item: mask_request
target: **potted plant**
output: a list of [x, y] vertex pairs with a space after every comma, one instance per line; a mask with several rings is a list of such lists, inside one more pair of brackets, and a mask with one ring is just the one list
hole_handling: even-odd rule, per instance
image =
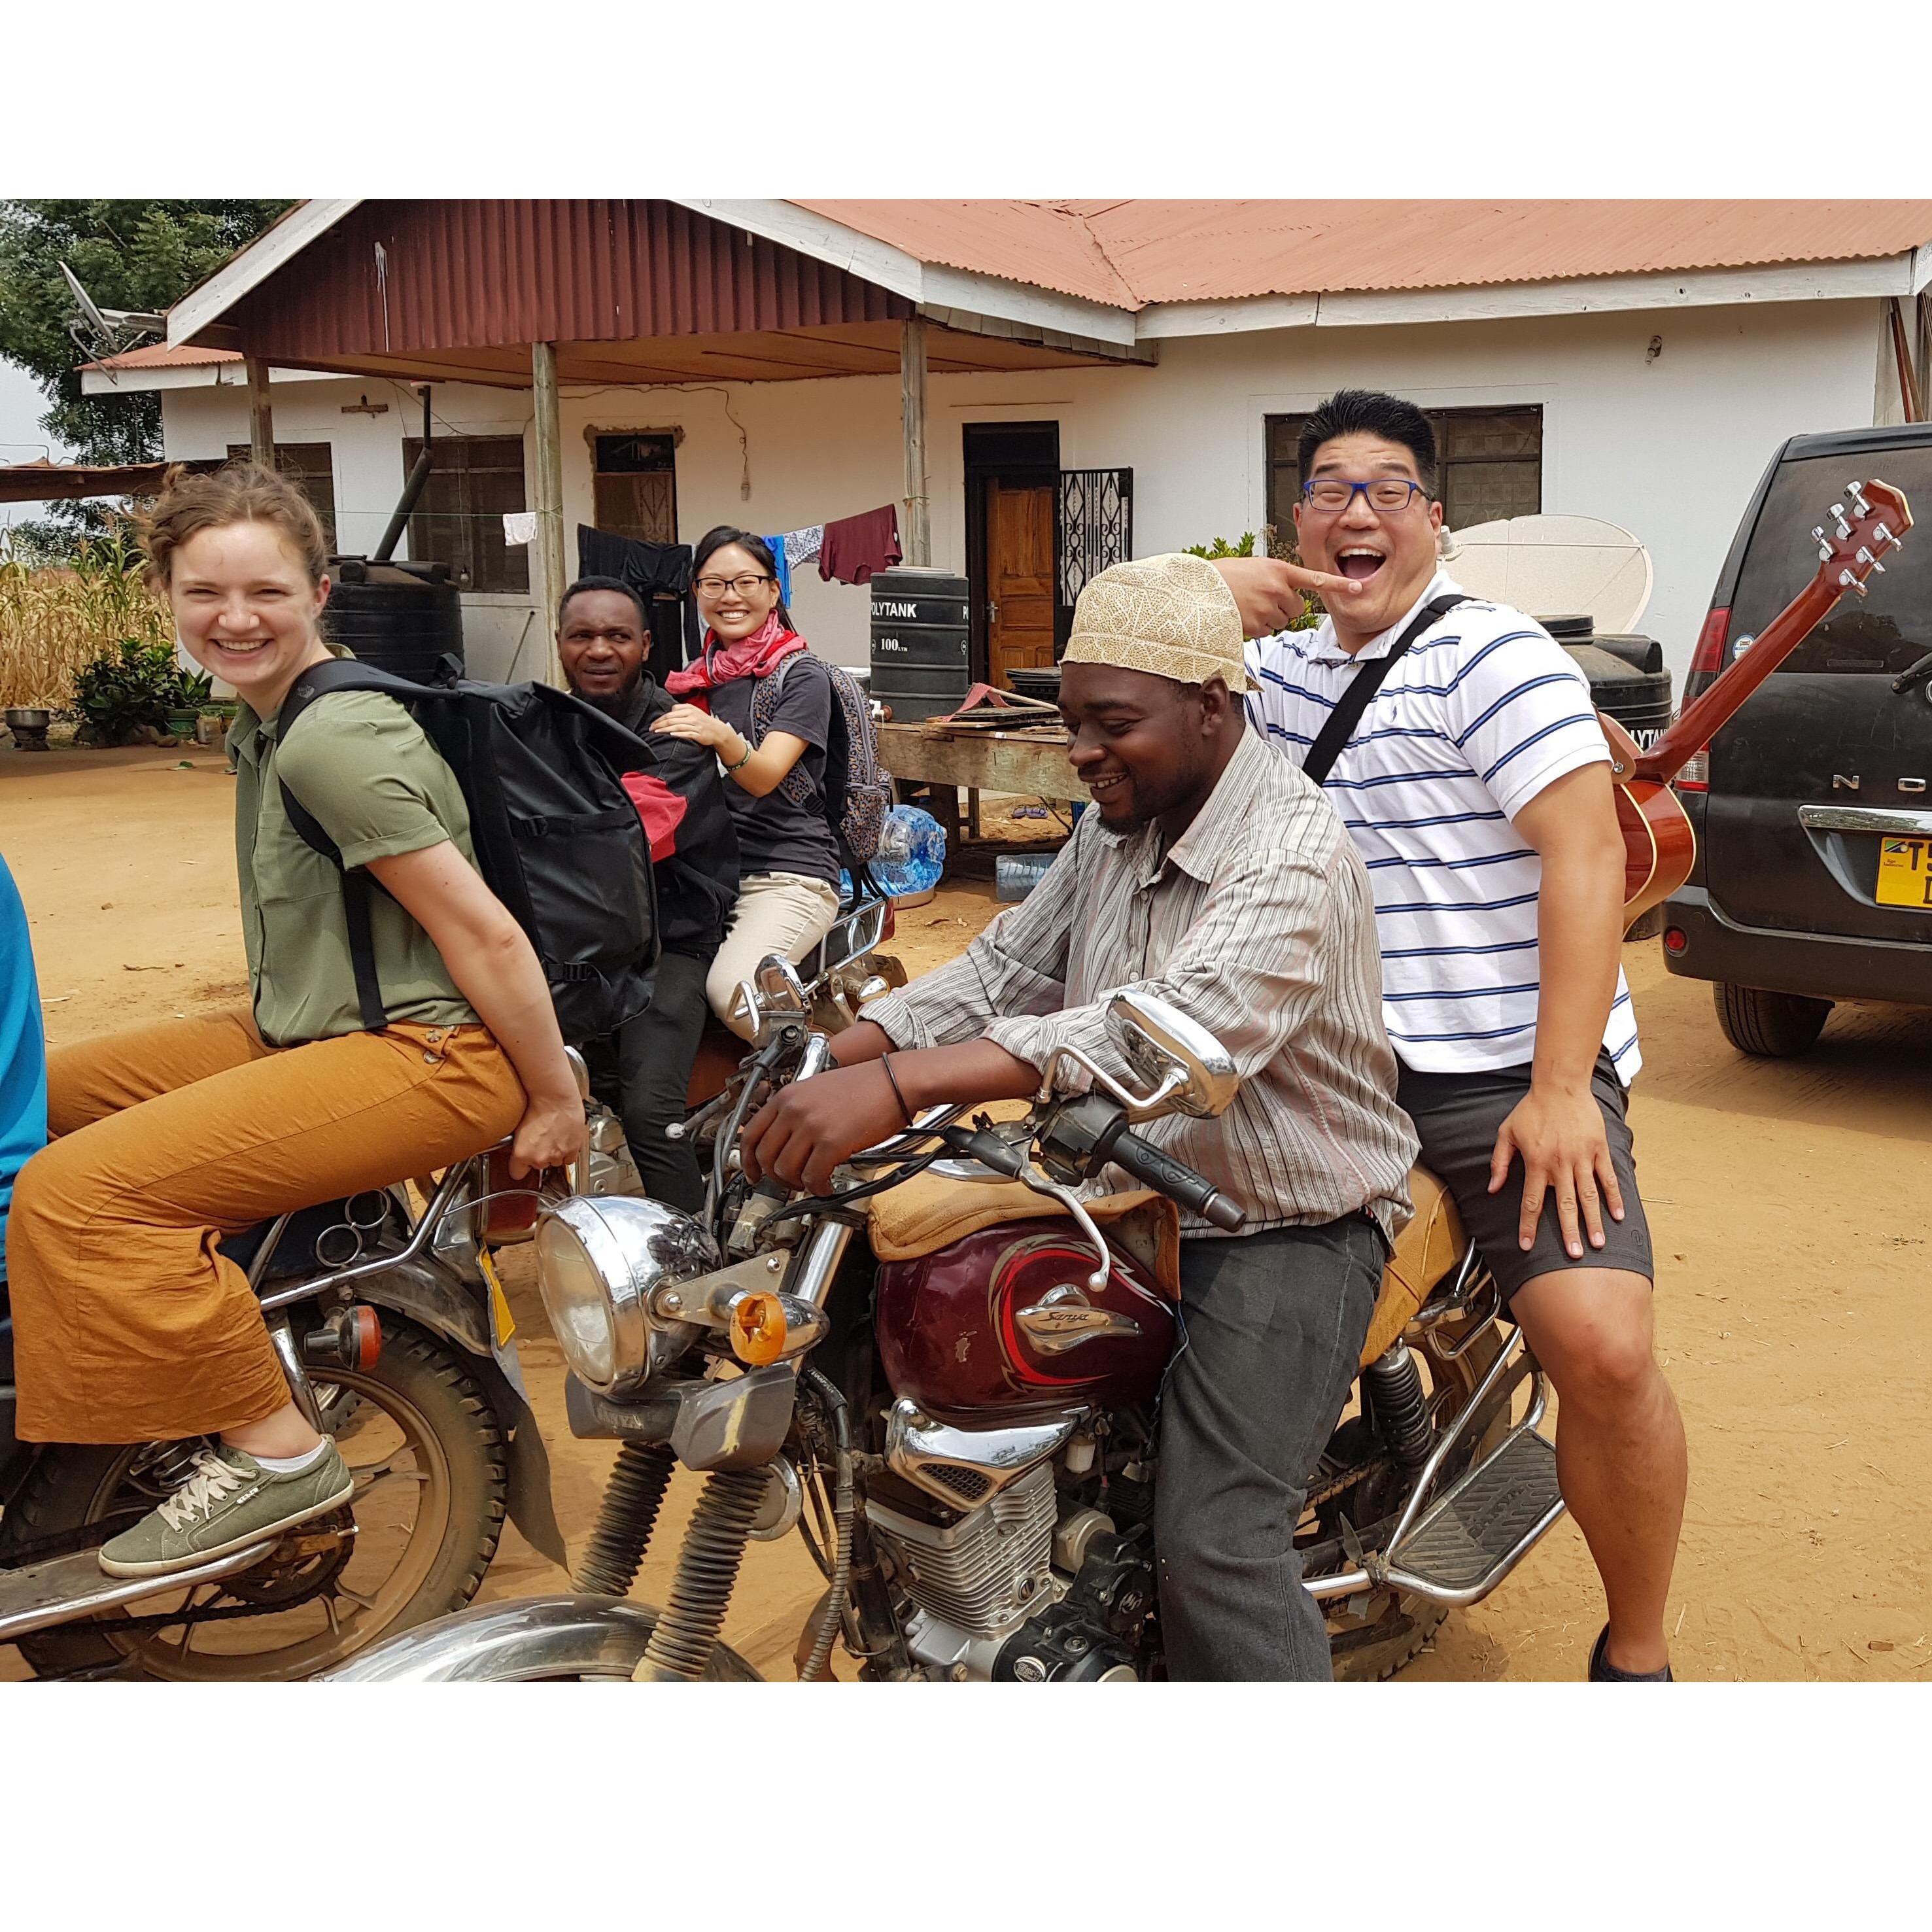
[[171, 644], [128, 639], [85, 664], [74, 679], [74, 705], [81, 720], [80, 737], [88, 744], [116, 746], [146, 734], [154, 738], [193, 734], [196, 711], [212, 688], [208, 679], [182, 672]]

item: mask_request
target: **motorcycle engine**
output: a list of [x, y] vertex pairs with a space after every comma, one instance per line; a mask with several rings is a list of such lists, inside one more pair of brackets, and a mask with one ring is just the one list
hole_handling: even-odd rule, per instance
[[1056, 1487], [1054, 1462], [1044, 1460], [951, 1522], [938, 1520], [943, 1514], [868, 1496], [868, 1522], [911, 1610], [903, 1626], [908, 1652], [929, 1677], [956, 1681], [1136, 1681], [1155, 1589], [1151, 1530], [1142, 1522], [1118, 1529], [1112, 1516]]

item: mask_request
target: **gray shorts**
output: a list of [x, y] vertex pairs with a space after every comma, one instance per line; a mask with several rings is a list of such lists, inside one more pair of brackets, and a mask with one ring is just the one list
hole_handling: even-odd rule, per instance
[[1546, 1196], [1533, 1246], [1526, 1252], [1518, 1244], [1523, 1170], [1518, 1158], [1504, 1187], [1493, 1196], [1488, 1192], [1491, 1159], [1498, 1128], [1529, 1090], [1532, 1070], [1528, 1064], [1484, 1072], [1424, 1072], [1400, 1066], [1397, 1100], [1413, 1120], [1420, 1143], [1420, 1160], [1448, 1186], [1470, 1235], [1482, 1252], [1506, 1300], [1525, 1282], [1546, 1274], [1586, 1267], [1622, 1270], [1654, 1280], [1652, 1243], [1636, 1178], [1625, 1093], [1606, 1053], [1593, 1070], [1592, 1090], [1604, 1116], [1610, 1154], [1625, 1210], [1621, 1223], [1603, 1214], [1605, 1246], [1599, 1250], [1586, 1243], [1583, 1258], [1573, 1260], [1564, 1248], [1553, 1195]]

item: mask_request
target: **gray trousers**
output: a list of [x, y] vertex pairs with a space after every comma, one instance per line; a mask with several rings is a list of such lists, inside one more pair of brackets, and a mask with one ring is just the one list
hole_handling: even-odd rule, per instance
[[1378, 1227], [1359, 1216], [1318, 1226], [1281, 1228], [1228, 1240], [1192, 1239], [1181, 1244], [1184, 1339], [1169, 1367], [1161, 1400], [1155, 1526], [1162, 1633], [1169, 1678], [1178, 1681], [1329, 1681], [1331, 1673], [1324, 1614], [1304, 1589], [1292, 1540], [1312, 1473], [1346, 1402], [1371, 1317], [1388, 1249]]

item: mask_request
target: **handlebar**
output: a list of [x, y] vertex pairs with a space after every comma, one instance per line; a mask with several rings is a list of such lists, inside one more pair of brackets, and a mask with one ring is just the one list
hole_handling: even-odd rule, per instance
[[1181, 1207], [1228, 1232], [1237, 1232], [1244, 1223], [1244, 1211], [1197, 1172], [1131, 1131], [1122, 1131], [1108, 1148], [1106, 1158], [1144, 1184], [1176, 1202]]

